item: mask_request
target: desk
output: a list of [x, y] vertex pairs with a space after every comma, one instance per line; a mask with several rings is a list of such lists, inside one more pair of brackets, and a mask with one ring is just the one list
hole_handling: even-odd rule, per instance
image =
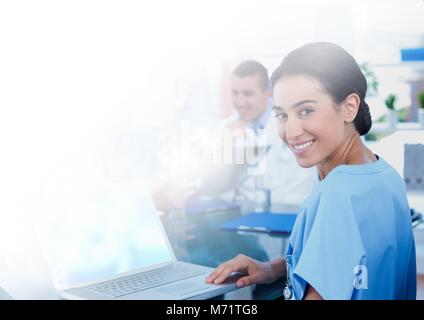
[[[188, 262], [205, 265], [214, 268], [223, 262], [233, 258], [239, 254], [245, 254], [259, 261], [268, 261], [277, 257], [281, 257], [285, 250], [289, 236], [289, 234], [271, 234], [256, 232], [237, 231], [239, 232], [230, 231], [219, 229], [222, 224], [247, 213], [252, 212], [254, 208], [252, 204], [245, 204], [240, 209], [221, 210], [214, 212], [208, 212], [204, 214], [188, 215], [181, 212], [177, 214], [173, 213], [169, 213], [161, 216], [166, 231], [178, 259]], [[274, 204], [270, 209], [279, 212], [296, 212], [298, 208], [282, 204]]]
[[[244, 254], [257, 260], [262, 261], [267, 261], [272, 260], [283, 255], [288, 243], [289, 234], [270, 235], [266, 233], [250, 232], [236, 232], [223, 230], [219, 228], [222, 224], [242, 215], [253, 211], [254, 205], [247, 203], [240, 208], [195, 215], [187, 215], [182, 212], [165, 214], [161, 216], [162, 221], [172, 246], [178, 259], [184, 261], [204, 265], [215, 268], [221, 263], [233, 258], [239, 254]], [[272, 286], [266, 286], [262, 285], [258, 286], [253, 294], [253, 298], [258, 299], [268, 299], [277, 297], [282, 289], [282, 284], [276, 284]], [[279, 212], [296, 212], [297, 208], [292, 206], [288, 206], [283, 204], [274, 204], [271, 208], [272, 211]]]

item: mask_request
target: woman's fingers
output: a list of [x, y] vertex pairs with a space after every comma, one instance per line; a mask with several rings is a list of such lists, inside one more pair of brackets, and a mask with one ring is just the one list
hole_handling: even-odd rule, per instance
[[207, 278], [206, 276], [206, 282], [211, 283], [215, 282], [214, 281], [217, 277], [222, 271], [224, 267], [225, 262], [224, 264], [219, 265]]
[[236, 285], [236, 286], [240, 288], [254, 284], [261, 283], [262, 278], [258, 272], [245, 276], [237, 280]]
[[213, 272], [206, 278], [206, 282], [211, 283], [219, 284], [226, 280], [233, 272], [239, 271], [243, 271], [246, 267], [246, 260], [244, 256], [239, 255], [235, 258], [224, 263], [217, 267], [217, 269]]
[[236, 282], [236, 286], [239, 288], [241, 288], [249, 285], [253, 283], [252, 282], [251, 276], [246, 276], [241, 278]]
[[225, 270], [232, 270], [233, 268], [231, 265], [231, 260], [229, 261], [224, 263], [218, 266], [212, 274], [207, 277], [206, 280], [209, 283], [219, 283], [223, 281], [218, 282], [218, 278], [219, 280], [221, 279], [223, 274], [227, 274], [229, 272]]
[[213, 283], [218, 284], [219, 284], [225, 281], [233, 272], [238, 271], [236, 267], [232, 266], [229, 266], [223, 270], [216, 278]]

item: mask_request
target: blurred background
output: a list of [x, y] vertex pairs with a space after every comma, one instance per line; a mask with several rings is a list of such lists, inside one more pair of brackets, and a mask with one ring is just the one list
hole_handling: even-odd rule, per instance
[[[191, 138], [189, 145], [201, 143], [205, 129], [212, 130], [217, 123], [235, 114], [231, 98], [230, 80], [233, 69], [241, 62], [250, 59], [260, 61], [271, 74], [288, 52], [308, 42], [327, 41], [339, 44], [351, 53], [361, 66], [369, 84], [368, 99], [374, 124], [365, 141], [403, 174], [403, 143], [423, 143], [424, 109], [424, 78], [424, 0], [289, 1], [273, 0], [249, 1], [157, 1], [148, 3], [137, 1], [18, 1], [0, 2], [0, 283], [13, 297], [27, 299], [56, 297], [51, 271], [43, 258], [43, 250], [38, 244], [40, 230], [34, 227], [51, 208], [51, 202], [72, 201], [73, 190], [79, 191], [104, 182], [142, 179], [155, 191], [167, 180], [182, 186], [189, 180], [189, 184], [196, 185], [202, 166], [197, 158], [182, 155], [172, 147], [185, 145], [184, 134]], [[424, 251], [417, 242], [418, 270], [424, 273]], [[422, 204], [422, 195], [413, 199]]]

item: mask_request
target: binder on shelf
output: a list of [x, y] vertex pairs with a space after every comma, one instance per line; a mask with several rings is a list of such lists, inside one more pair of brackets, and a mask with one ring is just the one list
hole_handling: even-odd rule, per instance
[[413, 62], [420, 61], [424, 61], [424, 49], [423, 47], [420, 47], [416, 48], [407, 48], [401, 49], [401, 61], [404, 62], [408, 62], [412, 61]]

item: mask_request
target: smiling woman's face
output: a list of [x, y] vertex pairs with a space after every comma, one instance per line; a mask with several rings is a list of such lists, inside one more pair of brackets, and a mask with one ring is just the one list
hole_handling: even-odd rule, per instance
[[273, 95], [274, 112], [278, 122], [278, 131], [280, 136], [295, 154], [298, 164], [302, 167], [311, 167], [329, 160], [331, 157], [345, 141], [345, 125], [343, 113], [318, 81], [311, 77], [300, 75], [294, 76], [286, 76], [280, 79], [274, 86]]

